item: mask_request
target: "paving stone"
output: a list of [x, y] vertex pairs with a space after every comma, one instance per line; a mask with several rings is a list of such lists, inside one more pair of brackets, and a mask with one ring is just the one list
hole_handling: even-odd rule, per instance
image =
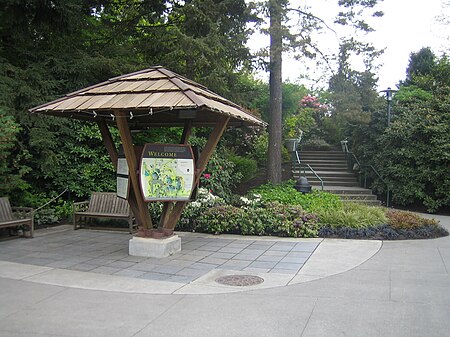
[[284, 258], [281, 256], [260, 255], [256, 260], [256, 261], [273, 262], [279, 262]]
[[172, 282], [183, 283], [185, 283], [186, 284], [191, 282], [197, 278], [198, 277], [191, 276], [173, 275], [171, 276], [164, 281]]
[[228, 259], [218, 258], [214, 258], [207, 256], [209, 257], [204, 258], [198, 262], [207, 263], [218, 265], [220, 265], [228, 261], [226, 260]]
[[148, 257], [132, 256], [128, 256], [124, 258], [119, 261], [136, 262], [136, 263], [138, 262], [142, 262], [148, 259]]
[[103, 274], [110, 274], [110, 275], [122, 270], [123, 269], [110, 267], [105, 266], [101, 266], [96, 268], [95, 268], [89, 271], [91, 272]]
[[239, 266], [246, 267], [253, 261], [243, 260], [229, 260], [223, 265], [226, 266]]
[[241, 252], [254, 251], [256, 251], [262, 253], [266, 251], [271, 247], [267, 246], [261, 246], [251, 245], [247, 247]]
[[97, 266], [83, 263], [81, 263], [70, 267], [69, 269], [73, 270], [84, 271], [91, 271], [93, 269], [97, 268]]
[[251, 268], [268, 268], [270, 269], [274, 267], [277, 263], [278, 262], [260, 261], [254, 261], [248, 266]]
[[242, 248], [242, 249], [247, 247], [253, 243], [253, 241], [249, 241], [245, 240], [247, 241], [235, 241], [227, 245], [226, 248]]
[[287, 255], [289, 253], [285, 251], [272, 250], [268, 250], [262, 255], [265, 256], [274, 256], [283, 257]]
[[124, 269], [115, 273], [114, 275], [123, 276], [128, 277], [137, 278], [141, 276], [146, 273], [145, 271], [141, 271], [130, 269]]
[[267, 251], [263, 249], [253, 249], [247, 248], [243, 250], [238, 254], [241, 254], [245, 255], [247, 254], [252, 255], [261, 255]]
[[33, 257], [24, 257], [16, 260], [16, 262], [26, 264], [30, 264], [40, 266], [46, 266], [49, 264], [56, 262], [54, 259], [35, 258]]
[[286, 274], [292, 274], [293, 276], [297, 274], [298, 271], [294, 269], [286, 269], [274, 268], [269, 271], [269, 273], [273, 273]]
[[[192, 255], [202, 257], [202, 258], [208, 256], [214, 252], [206, 251], [197, 250], [193, 250], [188, 252], [188, 255]], [[182, 251], [183, 253], [183, 250]]]
[[78, 264], [78, 262], [64, 261], [56, 261], [47, 265], [48, 267], [57, 268], [69, 268], [77, 264]]
[[154, 280], [159, 280], [163, 281], [166, 280], [172, 276], [174, 275], [160, 273], [154, 272], [148, 272], [138, 277], [140, 278]]
[[182, 260], [196, 262], [200, 260], [204, 257], [207, 257], [205, 256], [201, 256], [189, 254], [185, 254], [187, 255], [181, 255], [177, 257], [178, 260]]
[[309, 258], [301, 257], [285, 257], [279, 262], [293, 263], [297, 263], [304, 264], [308, 259]]
[[287, 269], [296, 270], [300, 270], [300, 268], [304, 265], [301, 263], [294, 263], [282, 262], [278, 262], [280, 263], [276, 264], [275, 268], [280, 269]]
[[222, 248], [224, 247], [220, 246], [214, 246], [207, 245], [203, 246], [197, 249], [201, 251], [216, 252]]
[[311, 256], [311, 252], [295, 252], [291, 251], [286, 254], [286, 257], [292, 257], [305, 258], [309, 258]]
[[159, 273], [170, 274], [175, 274], [184, 268], [181, 266], [177, 266], [161, 265], [163, 266], [158, 266], [153, 269], [153, 272]]
[[245, 247], [231, 247], [227, 246], [223, 248], [222, 248], [217, 252], [220, 253], [231, 253], [236, 254], [241, 252], [244, 248]]
[[197, 262], [193, 264], [188, 268], [203, 270], [209, 271], [216, 268], [218, 265], [207, 263]]
[[199, 277], [203, 275], [208, 272], [207, 270], [203, 270], [190, 268], [185, 268], [176, 273], [176, 275], [185, 276]]
[[292, 248], [292, 252], [301, 252], [299, 251], [306, 252], [312, 252], [316, 249], [319, 244], [320, 243], [313, 243], [301, 242], [303, 243], [298, 243]]
[[129, 267], [129, 269], [131, 269], [135, 270], [148, 272], [151, 271], [160, 265], [155, 264], [151, 263], [138, 263], [134, 265]]
[[284, 245], [272, 245], [274, 246], [270, 247], [269, 251], [280, 251], [289, 252], [291, 251], [293, 247], [292, 246]]
[[166, 266], [174, 266], [187, 267], [193, 264], [195, 262], [193, 261], [183, 260], [179, 260], [175, 259], [170, 261], [163, 265]]
[[110, 267], [121, 268], [127, 268], [136, 264], [135, 262], [120, 261], [116, 261], [108, 264], [106, 265]]
[[85, 261], [79, 261], [81, 262], [85, 262], [85, 263], [97, 266], [102, 266], [107, 265], [116, 261], [117, 260], [107, 259], [98, 258], [96, 259], [92, 259]]
[[236, 253], [231, 253], [217, 252], [210, 255], [208, 256], [211, 258], [228, 259], [230, 259], [236, 255]]
[[267, 273], [272, 269], [270, 268], [256, 268], [248, 267], [241, 270], [250, 273]]
[[253, 261], [257, 259], [261, 254], [245, 254], [241, 253], [236, 255], [231, 259], [236, 260], [240, 260]]

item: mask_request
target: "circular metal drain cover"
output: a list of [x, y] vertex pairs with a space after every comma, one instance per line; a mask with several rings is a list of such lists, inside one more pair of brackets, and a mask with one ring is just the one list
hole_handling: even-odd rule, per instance
[[220, 284], [232, 286], [250, 286], [259, 284], [264, 282], [264, 279], [260, 277], [256, 276], [248, 275], [229, 275], [227, 276], [223, 276], [216, 279], [215, 281]]

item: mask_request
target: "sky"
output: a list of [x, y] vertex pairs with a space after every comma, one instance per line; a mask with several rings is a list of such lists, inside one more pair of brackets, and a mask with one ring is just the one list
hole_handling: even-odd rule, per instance
[[[375, 31], [361, 37], [372, 43], [379, 49], [385, 49], [384, 54], [376, 61], [380, 66], [377, 73], [379, 80], [377, 89], [382, 90], [388, 87], [395, 88], [399, 81], [404, 80], [411, 52], [417, 52], [423, 47], [429, 47], [439, 56], [445, 51], [449, 52], [450, 38], [450, 23], [446, 26], [436, 19], [441, 15], [446, 15], [448, 20], [450, 16], [450, 0], [384, 0], [375, 8], [384, 12], [384, 16], [380, 18], [367, 18]], [[330, 72], [316, 67], [313, 63], [302, 60], [295, 60], [290, 54], [284, 54], [283, 59], [283, 80], [300, 83], [315, 88], [326, 87], [326, 82]], [[338, 11], [337, 0], [291, 0], [291, 6], [298, 4], [310, 6], [313, 13], [322, 18], [335, 29], [336, 33], [326, 30], [316, 37], [324, 49], [329, 53], [337, 52], [339, 37], [344, 36], [347, 32], [333, 26], [333, 18]], [[269, 44], [268, 36], [254, 35], [249, 44], [252, 50], [256, 50]], [[354, 59], [352, 65], [357, 70], [363, 70], [361, 61]], [[258, 77], [264, 80], [268, 80], [268, 73], [259, 72]], [[304, 74], [309, 74], [310, 80], [302, 78]]]

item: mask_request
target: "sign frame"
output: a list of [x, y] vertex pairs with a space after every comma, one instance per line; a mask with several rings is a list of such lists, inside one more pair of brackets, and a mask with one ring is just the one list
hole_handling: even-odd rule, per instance
[[[139, 166], [139, 179], [141, 194], [145, 202], [173, 202], [182, 201], [186, 202], [190, 201], [193, 192], [195, 188], [196, 160], [191, 146], [187, 144], [148, 143], [144, 145]], [[146, 192], [149, 188], [145, 184], [151, 184], [148, 177], [152, 175], [152, 181], [156, 182], [150, 186], [158, 189], [157, 193], [163, 193], [163, 195], [159, 195], [149, 196]], [[171, 194], [183, 188], [184, 184], [188, 185], [184, 190], [184, 195], [178, 197]], [[187, 170], [182, 176], [174, 174], [174, 169], [178, 173], [183, 170]], [[146, 165], [156, 165], [150, 168]], [[152, 173], [148, 170], [154, 170]], [[164, 192], [169, 194], [164, 195]], [[165, 173], [170, 172], [170, 174]]]

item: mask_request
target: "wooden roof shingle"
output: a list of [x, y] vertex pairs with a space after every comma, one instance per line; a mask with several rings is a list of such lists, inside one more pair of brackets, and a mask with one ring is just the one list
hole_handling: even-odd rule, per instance
[[151, 68], [109, 79], [105, 82], [73, 92], [59, 99], [30, 109], [31, 113], [39, 113], [85, 120], [103, 120], [110, 123], [114, 122], [112, 115], [119, 110], [128, 112], [134, 117], [133, 122], [134, 128], [143, 128], [151, 126], [174, 126], [183, 125], [184, 119], [179, 117], [180, 111], [193, 111], [197, 113], [191, 115], [195, 126], [208, 126], [213, 124], [220, 114], [230, 116], [229, 125], [249, 125], [260, 126], [266, 124], [261, 119], [238, 105], [212, 92], [203, 86], [160, 66], [156, 66]]

